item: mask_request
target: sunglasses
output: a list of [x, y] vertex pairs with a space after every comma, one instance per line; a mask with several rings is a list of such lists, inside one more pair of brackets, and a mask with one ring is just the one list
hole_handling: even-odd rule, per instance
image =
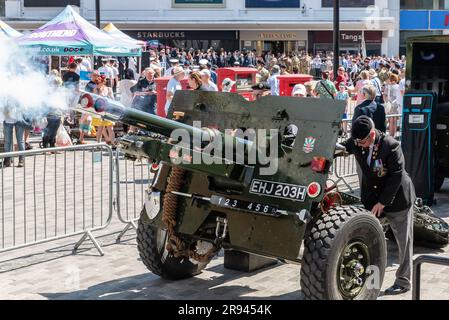
[[367, 137], [366, 137], [362, 139], [355, 139], [356, 143], [359, 145], [367, 143], [369, 141], [371, 134], [371, 132], [370, 132]]

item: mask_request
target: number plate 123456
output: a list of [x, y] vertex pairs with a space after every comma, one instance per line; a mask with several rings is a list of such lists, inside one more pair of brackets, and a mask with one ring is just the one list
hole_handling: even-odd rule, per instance
[[277, 212], [277, 207], [260, 203], [240, 200], [234, 199], [218, 196], [213, 195], [211, 198], [211, 202], [212, 204], [220, 207], [255, 213], [273, 216], [278, 216], [281, 214]]
[[304, 202], [306, 198], [307, 191], [307, 187], [297, 185], [281, 183], [277, 182], [253, 179], [249, 191], [251, 193], [260, 195], [291, 200], [293, 201]]

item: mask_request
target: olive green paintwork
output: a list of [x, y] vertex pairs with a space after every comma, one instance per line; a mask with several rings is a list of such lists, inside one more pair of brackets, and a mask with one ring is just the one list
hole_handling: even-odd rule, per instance
[[[306, 221], [297, 215], [303, 209], [313, 213], [317, 203], [323, 198], [323, 190], [315, 200], [308, 197], [302, 202], [250, 193], [250, 184], [253, 179], [278, 182], [307, 187], [312, 182], [318, 182], [324, 191], [330, 165], [332, 163], [341, 120], [345, 107], [344, 102], [331, 100], [287, 97], [265, 97], [253, 102], [248, 102], [238, 94], [194, 91], [177, 91], [172, 102], [173, 111], [184, 112], [183, 125], [192, 125], [194, 121], [201, 121], [202, 128], [214, 128], [222, 132], [228, 129], [244, 128], [274, 130], [283, 133], [286, 126], [293, 124], [299, 128], [294, 147], [279, 146], [278, 169], [276, 173], [269, 176], [262, 175], [260, 171], [261, 164], [233, 163], [208, 165], [202, 164], [180, 164], [186, 170], [185, 183], [181, 192], [207, 198], [213, 195], [223, 196], [228, 198], [277, 206], [279, 210], [284, 210], [286, 214], [275, 217], [218, 207], [206, 201], [179, 196], [178, 201], [177, 231], [182, 235], [210, 240], [215, 240], [216, 217], [226, 217], [228, 222], [228, 236], [224, 239], [223, 246], [269, 256], [278, 257], [299, 262], [299, 251], [306, 227]], [[163, 195], [170, 170], [165, 170], [174, 164], [170, 161], [173, 157], [173, 143], [148, 137], [131, 136], [121, 141], [121, 148], [124, 153], [134, 157], [147, 157], [156, 161], [164, 161], [152, 190]], [[318, 173], [311, 170], [311, 160], [317, 156], [327, 158], [327, 166], [324, 172]], [[303, 149], [305, 142], [308, 137], [316, 140], [308, 154]], [[160, 212], [154, 220], [148, 222], [164, 228]], [[144, 117], [140, 116], [139, 122], [151, 129], [151, 123], [145, 123]]]

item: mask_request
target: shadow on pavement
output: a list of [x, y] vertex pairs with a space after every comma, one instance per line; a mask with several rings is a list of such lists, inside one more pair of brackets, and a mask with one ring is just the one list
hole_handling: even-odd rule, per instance
[[[77, 255], [75, 256], [101, 257], [92, 242], [88, 240], [82, 244], [75, 254], [73, 252], [73, 247], [78, 239], [70, 243], [48, 249], [44, 251], [38, 251], [34, 253], [19, 256], [3, 260], [0, 260], [0, 274], [29, 267], [36, 265], [53, 261], [70, 256]], [[120, 231], [115, 232], [102, 235], [97, 235], [96, 239], [100, 241], [102, 249], [115, 245], [125, 245], [136, 246], [135, 242], [133, 243], [135, 239], [135, 232], [130, 237], [130, 233], [125, 234], [120, 243], [116, 243], [115, 240]], [[106, 249], [104, 254], [107, 254]], [[36, 250], [39, 250], [38, 246]]]
[[269, 270], [275, 271], [277, 266], [268, 267], [251, 273], [244, 273], [232, 270], [225, 269], [221, 264], [205, 269], [216, 273], [210, 277], [206, 279], [195, 277], [183, 280], [175, 281], [171, 281], [163, 279], [158, 276], [151, 273], [147, 273], [96, 284], [84, 290], [75, 291], [66, 293], [40, 293], [44, 298], [63, 300], [69, 299], [116, 300], [130, 299], [159, 300], [163, 299], [190, 300], [197, 300], [208, 299], [212, 300], [243, 299], [253, 300], [258, 299], [269, 299], [297, 300], [303, 298], [298, 282], [298, 290], [276, 296], [265, 294], [262, 296], [246, 296], [255, 292], [261, 292], [260, 288], [255, 289], [246, 285], [231, 284], [226, 286], [226, 283], [245, 277], [253, 276], [261, 272]]

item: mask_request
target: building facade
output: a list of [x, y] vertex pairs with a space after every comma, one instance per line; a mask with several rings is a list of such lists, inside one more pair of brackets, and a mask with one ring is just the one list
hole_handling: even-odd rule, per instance
[[400, 25], [400, 54], [406, 54], [406, 39], [409, 37], [425, 35], [434, 35], [449, 34], [449, 0], [401, 0]]
[[[286, 52], [305, 50], [315, 52], [332, 50], [333, 18], [332, 0], [141, 0], [101, 0], [101, 19], [103, 23], [112, 22], [119, 28], [136, 38], [162, 44], [187, 48], [203, 48], [213, 47], [231, 50], [244, 48], [256, 50], [260, 52], [269, 50]], [[399, 50], [399, 1], [377, 0], [341, 0], [341, 34], [342, 52], [360, 52], [365, 42], [368, 53], [376, 53], [390, 55], [397, 55]], [[4, 14], [7, 21], [11, 26], [21, 31], [35, 29], [56, 15], [65, 5], [70, 4], [79, 7], [80, 14], [92, 22], [95, 20], [95, 1], [89, 0], [0, 0], [0, 4], [4, 3]]]

